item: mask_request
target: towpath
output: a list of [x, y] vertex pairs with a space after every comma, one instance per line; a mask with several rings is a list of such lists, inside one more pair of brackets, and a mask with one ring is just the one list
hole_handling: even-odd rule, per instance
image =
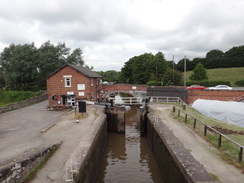
[[186, 149], [188, 149], [192, 156], [201, 163], [208, 172], [218, 177], [219, 181], [223, 183], [228, 183], [232, 182], [239, 183], [244, 183], [244, 174], [238, 169], [224, 162], [218, 155], [218, 150], [205, 141], [199, 136], [191, 129], [187, 127], [184, 123], [181, 123], [170, 116], [172, 110], [172, 106], [168, 105], [160, 104], [150, 104], [150, 107], [154, 108], [157, 112], [158, 116], [162, 119], [163, 122], [175, 136], [176, 136]]
[[96, 135], [96, 129], [100, 127], [101, 121], [105, 120], [105, 115], [103, 112], [104, 107], [100, 106], [89, 105], [87, 108], [87, 113], [78, 121], [76, 120], [74, 111], [65, 117], [45, 132], [44, 137], [46, 139], [53, 142], [58, 141], [63, 141], [60, 147], [55, 153], [52, 157], [38, 173], [32, 183], [63, 183], [70, 179], [72, 179], [72, 175], [66, 172], [66, 168], [69, 168], [71, 164], [73, 169], [77, 168], [75, 164], [80, 158], [85, 157], [88, 149], [91, 145], [93, 140]]

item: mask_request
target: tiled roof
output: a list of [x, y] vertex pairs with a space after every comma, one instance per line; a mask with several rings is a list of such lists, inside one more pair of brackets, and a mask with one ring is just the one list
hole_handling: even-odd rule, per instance
[[67, 64], [65, 65], [54, 72], [47, 77], [48, 78], [52, 76], [52, 75], [56, 73], [60, 70], [67, 66], [71, 67], [72, 68], [80, 73], [89, 77], [102, 77], [102, 76], [93, 71], [92, 71], [89, 69], [85, 67], [77, 66], [71, 64]]
[[89, 69], [85, 67], [77, 66], [69, 64], [66, 64], [76, 70], [82, 74], [83, 74], [89, 77], [102, 77], [102, 76], [93, 71], [92, 71]]

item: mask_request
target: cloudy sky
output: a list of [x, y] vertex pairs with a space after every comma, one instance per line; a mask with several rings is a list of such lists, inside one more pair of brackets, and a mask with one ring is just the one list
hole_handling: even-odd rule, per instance
[[85, 62], [88, 66], [93, 66], [95, 71], [120, 70], [126, 61], [135, 56], [145, 53], [151, 53], [155, 54], [159, 51], [163, 52], [167, 60], [172, 60], [174, 54], [175, 62], [177, 62], [185, 56], [191, 60], [196, 57], [205, 57], [207, 52], [214, 49], [219, 49], [223, 51], [227, 51], [234, 46], [244, 45], [244, 0], [0, 0], [0, 52], [11, 44], [22, 44], [34, 42], [37, 47], [49, 40], [54, 44], [65, 42], [67, 47], [73, 49], [78, 48], [82, 49]]

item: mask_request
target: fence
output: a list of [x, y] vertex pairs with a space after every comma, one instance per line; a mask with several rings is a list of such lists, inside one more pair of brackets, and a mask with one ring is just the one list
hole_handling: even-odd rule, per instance
[[204, 136], [207, 136], [207, 131], [213, 132], [217, 134], [218, 136], [218, 147], [221, 147], [222, 145], [222, 141], [223, 141], [222, 137], [225, 138], [225, 139], [238, 147], [238, 152], [239, 150], [238, 157], [238, 162], [240, 162], [242, 161], [243, 151], [244, 146], [243, 146], [236, 142], [231, 139], [210, 126], [206, 124], [202, 121], [187, 113], [179, 108], [175, 106], [173, 106], [173, 113], [177, 111], [175, 110], [178, 110], [178, 117], [180, 117], [180, 113], [184, 113], [185, 115], [185, 123], [187, 123], [188, 116], [192, 118], [194, 120], [193, 124], [193, 128], [195, 129], [198, 121], [202, 126], [203, 124], [204, 130]]
[[146, 97], [151, 98], [150, 101], [151, 102], [156, 102], [171, 103], [177, 103], [185, 105], [185, 102], [179, 97], [175, 97], [159, 96], [148, 96]]
[[116, 98], [115, 96], [115, 104], [119, 104], [123, 105], [121, 104], [128, 105], [142, 105], [143, 103], [143, 98], [141, 97], [122, 97]]
[[178, 86], [157, 86], [151, 87], [153, 86], [149, 87], [148, 86], [147, 92], [147, 96], [163, 96], [174, 97], [178, 97], [182, 99], [186, 104], [187, 102], [187, 91], [186, 87], [180, 86], [182, 87]]

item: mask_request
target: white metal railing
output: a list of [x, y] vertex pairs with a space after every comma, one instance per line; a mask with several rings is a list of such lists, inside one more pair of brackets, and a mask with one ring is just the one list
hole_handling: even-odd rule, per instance
[[142, 105], [144, 101], [143, 97], [115, 97], [114, 103], [116, 104], [127, 105]]
[[180, 97], [172, 97], [160, 96], [147, 96], [148, 99], [150, 97], [150, 102], [156, 102], [171, 103], [178, 103], [185, 104]]
[[74, 182], [74, 174], [76, 174], [77, 176], [78, 172], [78, 168], [76, 159], [72, 153], [71, 152], [70, 157], [69, 162], [68, 160], [65, 164], [66, 175], [65, 173], [65, 182]]
[[185, 104], [185, 102], [179, 97], [174, 97], [158, 96], [154, 96], [138, 97], [119, 97], [115, 96], [114, 102], [115, 104], [126, 105], [141, 105], [146, 102], [145, 101], [146, 99], [150, 99], [150, 102], [157, 102], [170, 103], [174, 103]]

